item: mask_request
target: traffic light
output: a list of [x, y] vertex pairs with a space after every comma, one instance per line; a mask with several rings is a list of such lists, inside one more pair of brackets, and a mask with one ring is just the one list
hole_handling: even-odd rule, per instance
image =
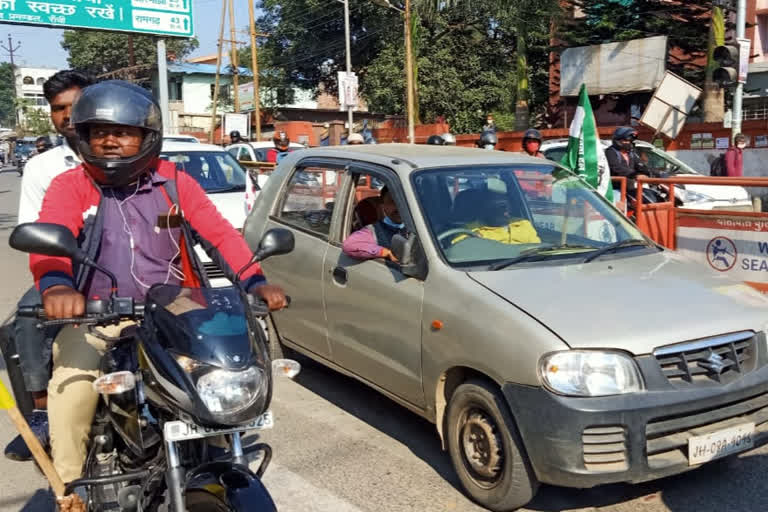
[[722, 87], [730, 86], [736, 83], [738, 79], [739, 53], [740, 50], [738, 44], [726, 44], [715, 48], [713, 56], [718, 63], [718, 68], [714, 70], [713, 77], [714, 81]]

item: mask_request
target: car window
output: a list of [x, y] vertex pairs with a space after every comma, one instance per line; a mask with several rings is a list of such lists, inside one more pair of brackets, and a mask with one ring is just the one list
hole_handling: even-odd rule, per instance
[[543, 152], [547, 159], [557, 162], [560, 162], [563, 156], [565, 155], [567, 149], [566, 145], [562, 147], [557, 147], [543, 150]]
[[583, 254], [615, 242], [634, 239], [644, 240], [643, 235], [585, 182], [573, 174], [557, 166], [548, 163], [496, 166], [482, 166], [443, 168], [420, 171], [413, 178], [417, 195], [435, 243], [449, 264], [461, 266], [491, 265], [500, 261], [518, 257], [523, 251], [556, 247], [563, 248], [536, 258], [534, 262], [526, 260], [525, 264], [545, 264], [564, 261], [579, 261]]
[[291, 178], [283, 196], [278, 217], [282, 221], [294, 227], [310, 232], [326, 239], [328, 238], [333, 213], [344, 170], [328, 167], [312, 166], [297, 168]]
[[240, 147], [240, 151], [238, 159], [242, 161], [252, 161], [251, 153], [249, 148], [245, 146]]
[[378, 177], [368, 174], [355, 174], [355, 188], [352, 207], [349, 218], [345, 219], [344, 228], [342, 239], [351, 233], [371, 224], [375, 223], [383, 218], [380, 202], [381, 189], [385, 186], [385, 182]]
[[209, 194], [241, 191], [245, 191], [246, 177], [245, 172], [229, 152], [221, 151], [185, 151], [161, 152], [160, 158], [175, 163], [177, 169], [192, 176], [202, 187]]
[[227, 150], [232, 156], [233, 157], [237, 159], [238, 157], [239, 150], [240, 148], [236, 146], [237, 147], [231, 147], [228, 149]]

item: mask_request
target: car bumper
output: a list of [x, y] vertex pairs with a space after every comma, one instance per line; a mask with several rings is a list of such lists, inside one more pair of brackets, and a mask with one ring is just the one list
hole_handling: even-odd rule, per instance
[[533, 468], [540, 482], [561, 486], [583, 488], [618, 482], [642, 482], [680, 473], [699, 467], [688, 465], [688, 439], [749, 422], [755, 422], [754, 447], [768, 443], [768, 366], [748, 374], [730, 385], [684, 390], [665, 391], [597, 398], [581, 398], [558, 396], [542, 388], [507, 383], [503, 388], [503, 393], [511, 408]]

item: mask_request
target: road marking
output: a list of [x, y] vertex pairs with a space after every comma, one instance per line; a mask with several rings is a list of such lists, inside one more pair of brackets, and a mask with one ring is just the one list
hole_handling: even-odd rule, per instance
[[321, 488], [314, 485], [296, 473], [273, 462], [269, 466], [265, 475], [264, 482], [271, 494], [279, 510], [289, 512], [293, 511], [312, 512], [363, 512], [363, 510]]

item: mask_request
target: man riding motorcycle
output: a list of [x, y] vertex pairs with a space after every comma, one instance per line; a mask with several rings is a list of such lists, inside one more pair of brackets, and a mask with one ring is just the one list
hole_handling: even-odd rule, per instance
[[273, 139], [274, 148], [270, 148], [267, 152], [266, 156], [267, 162], [279, 163], [290, 151], [290, 140], [285, 132], [275, 132]]
[[529, 129], [524, 134], [522, 142], [523, 148], [523, 154], [529, 156], [539, 158], [547, 158], [540, 150], [542, 143], [542, 135], [537, 129]]
[[495, 132], [491, 131], [484, 131], [476, 143], [477, 147], [484, 149], [490, 150], [494, 150], [498, 142], [498, 138]]
[[[163, 131], [159, 105], [146, 90], [123, 81], [107, 81], [86, 88], [74, 106], [71, 119], [79, 137], [78, 151], [85, 163], [54, 178], [46, 194], [38, 221], [65, 225], [77, 238], [81, 249], [94, 261], [116, 275], [120, 295], [143, 302], [146, 291], [155, 283], [194, 285], [207, 282], [206, 276], [192, 248], [193, 230], [230, 279], [251, 259], [251, 252], [242, 237], [221, 215], [194, 179], [179, 171], [173, 163], [159, 159]], [[90, 330], [67, 326], [56, 337], [53, 349], [53, 372], [49, 385], [49, 415], [53, 464], [65, 482], [79, 478], [86, 456], [86, 443], [99, 397], [90, 384], [97, 376], [105, 338], [117, 336], [133, 324], [124, 321], [118, 325]], [[83, 316], [86, 298], [109, 297], [113, 291], [108, 277], [70, 259], [33, 254], [30, 263], [48, 319]], [[241, 276], [245, 289], [262, 297], [272, 310], [283, 308], [287, 302], [281, 288], [267, 284], [259, 266], [255, 265]]]

